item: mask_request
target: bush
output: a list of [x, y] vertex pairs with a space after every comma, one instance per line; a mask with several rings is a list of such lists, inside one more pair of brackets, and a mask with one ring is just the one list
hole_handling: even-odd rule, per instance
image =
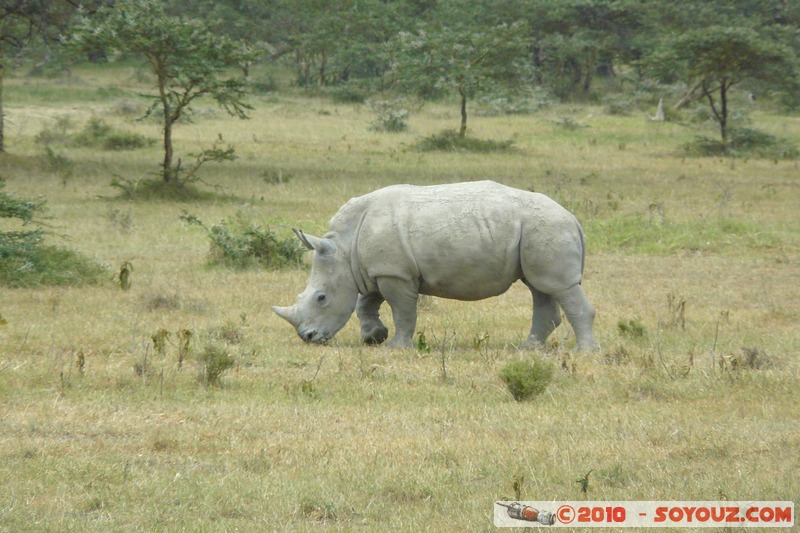
[[202, 227], [207, 233], [210, 239], [210, 262], [236, 268], [245, 268], [253, 266], [259, 266], [274, 269], [301, 265], [305, 249], [295, 238], [280, 238], [268, 228], [263, 228], [239, 215], [221, 221], [209, 227], [193, 215], [184, 212], [181, 219], [190, 224]]
[[344, 84], [335, 87], [328, 92], [335, 103], [350, 104], [361, 104], [365, 102], [367, 98], [367, 93], [365, 89], [356, 85]]
[[486, 153], [491, 152], [498, 152], [511, 151], [514, 140], [500, 141], [476, 139], [468, 137], [462, 137], [456, 132], [452, 130], [445, 130], [437, 134], [425, 138], [417, 144], [417, 149], [424, 152], [431, 151], [440, 151], [457, 152], [455, 151]]
[[0, 253], [0, 285], [10, 287], [32, 287], [48, 285], [76, 286], [99, 283], [108, 276], [106, 267], [73, 251], [60, 247], [48, 245], [41, 245], [28, 250], [19, 250], [15, 253]]
[[97, 147], [108, 150], [130, 150], [148, 147], [155, 144], [156, 140], [137, 133], [118, 131], [101, 119], [92, 117], [81, 131], [73, 135], [68, 134], [67, 130], [71, 128], [71, 124], [62, 125], [58, 124], [61, 119], [57, 119], [55, 127], [41, 131], [35, 138], [37, 143], [47, 145], [57, 143], [79, 147]]
[[[42, 200], [19, 199], [0, 191], [0, 218], [18, 219], [22, 227], [18, 230], [0, 231], [0, 285], [12, 287], [26, 287], [44, 285], [77, 285], [100, 282], [106, 272], [105, 267], [72, 251], [58, 247], [44, 245], [44, 231], [39, 227], [27, 229], [28, 224], [36, 224], [36, 219], [44, 214], [45, 204]], [[0, 190], [4, 185], [4, 181], [0, 179]]]
[[501, 369], [499, 376], [506, 385], [513, 398], [517, 401], [524, 401], [532, 398], [542, 393], [547, 387], [551, 381], [554, 371], [553, 366], [545, 362], [538, 358], [533, 358], [531, 361], [523, 360], [514, 361], [507, 364]]
[[705, 137], [698, 137], [693, 141], [684, 145], [683, 150], [688, 155], [699, 156], [759, 157], [769, 159], [791, 160], [800, 157], [800, 150], [790, 142], [761, 131], [749, 128], [730, 129], [728, 142], [724, 143], [722, 141]]
[[377, 115], [370, 128], [372, 131], [392, 132], [392, 133], [405, 131], [408, 127], [407, 122], [409, 115], [409, 111], [404, 108], [404, 100], [399, 99], [390, 101], [384, 100], [370, 102], [370, 106]]

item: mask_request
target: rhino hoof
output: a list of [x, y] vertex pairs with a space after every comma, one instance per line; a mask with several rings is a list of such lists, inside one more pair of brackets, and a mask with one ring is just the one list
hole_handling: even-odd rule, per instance
[[379, 327], [374, 329], [368, 334], [362, 334], [362, 340], [365, 344], [370, 345], [378, 345], [384, 342], [388, 337], [388, 329], [384, 327]]

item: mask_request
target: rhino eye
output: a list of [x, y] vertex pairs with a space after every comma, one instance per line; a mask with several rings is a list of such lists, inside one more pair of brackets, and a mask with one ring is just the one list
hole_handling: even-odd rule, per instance
[[324, 302], [326, 298], [326, 296], [325, 294], [321, 294], [317, 296], [317, 302], [320, 303]]

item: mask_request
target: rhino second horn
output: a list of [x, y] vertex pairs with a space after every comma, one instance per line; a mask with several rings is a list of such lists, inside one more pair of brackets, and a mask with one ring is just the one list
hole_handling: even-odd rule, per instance
[[284, 319], [291, 324], [296, 328], [298, 323], [296, 316], [296, 310], [294, 306], [286, 307], [273, 306], [272, 308], [275, 313], [279, 316]]

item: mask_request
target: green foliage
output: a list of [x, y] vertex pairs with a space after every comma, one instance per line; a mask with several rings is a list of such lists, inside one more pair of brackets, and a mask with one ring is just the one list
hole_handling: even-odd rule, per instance
[[664, 78], [679, 75], [704, 98], [719, 126], [722, 144], [728, 140], [731, 87], [745, 80], [752, 80], [777, 86], [796, 88], [798, 84], [798, 70], [796, 55], [792, 50], [769, 36], [760, 33], [743, 22], [735, 26], [714, 25], [680, 33], [664, 42], [660, 48], [648, 58], [655, 74]]
[[553, 365], [545, 362], [536, 356], [528, 360], [518, 360], [507, 363], [500, 371], [499, 376], [504, 383], [515, 400], [519, 402], [531, 399], [543, 392], [551, 382], [554, 371]]
[[273, 269], [301, 266], [305, 249], [295, 238], [280, 238], [268, 228], [264, 228], [240, 215], [225, 219], [209, 227], [196, 217], [184, 211], [181, 219], [189, 224], [198, 226], [205, 230], [210, 240], [210, 260], [212, 264], [238, 268], [246, 268], [256, 266]]
[[199, 380], [207, 387], [222, 387], [222, 375], [236, 364], [235, 358], [229, 354], [227, 350], [223, 347], [215, 344], [208, 344], [204, 348], [197, 356], [198, 363], [200, 364], [200, 371]]
[[497, 141], [485, 139], [477, 139], [469, 137], [461, 137], [458, 132], [450, 130], [445, 130], [437, 134], [427, 137], [418, 142], [416, 146], [418, 150], [424, 152], [433, 151], [486, 153], [495, 152], [506, 152], [512, 150], [513, 140], [501, 141]]
[[448, 24], [439, 24], [429, 28], [423, 25], [415, 32], [400, 32], [387, 47], [388, 60], [392, 68], [391, 78], [394, 86], [400, 91], [424, 98], [437, 93], [455, 91], [460, 95], [462, 120], [459, 135], [463, 137], [466, 131], [467, 111], [467, 101], [495, 84], [521, 84], [526, 78], [527, 67], [518, 61], [523, 54], [527, 29], [524, 23], [500, 24], [493, 27], [470, 25], [465, 21], [455, 22]]
[[112, 7], [100, 9], [95, 19], [82, 18], [70, 41], [71, 46], [83, 50], [115, 49], [125, 54], [144, 56], [155, 79], [156, 92], [145, 116], [157, 113], [163, 120], [164, 144], [164, 159], [162, 167], [163, 182], [180, 181], [179, 169], [173, 166], [172, 128], [198, 98], [207, 96], [212, 98], [231, 115], [247, 119], [246, 111], [252, 108], [244, 100], [247, 83], [244, 76], [231, 76], [231, 69], [243, 66], [255, 57], [252, 51], [242, 43], [214, 34], [205, 22], [198, 20], [187, 20], [171, 16], [166, 12], [164, 3], [156, 0], [120, 0]]

